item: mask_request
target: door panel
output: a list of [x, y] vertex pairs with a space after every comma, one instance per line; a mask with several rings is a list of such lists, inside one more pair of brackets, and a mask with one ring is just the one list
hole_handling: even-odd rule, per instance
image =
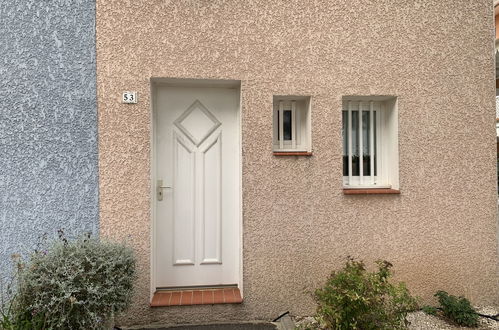
[[195, 150], [186, 143], [181, 137], [174, 133], [174, 164], [175, 168], [174, 172], [173, 185], [173, 196], [174, 205], [173, 206], [173, 222], [174, 234], [172, 238], [174, 243], [174, 265], [187, 264], [194, 264], [195, 254], [195, 171]]
[[221, 195], [221, 137], [219, 134], [212, 143], [208, 144], [206, 148], [201, 151], [202, 163], [202, 176], [204, 181], [202, 189], [204, 189], [203, 196], [203, 212], [202, 216], [203, 242], [203, 253], [202, 264], [215, 263], [222, 263], [221, 256]]
[[162, 199], [155, 196], [156, 213], [155, 246], [155, 271], [156, 287], [233, 284], [239, 283], [239, 218], [240, 214], [239, 195], [240, 190], [239, 151], [239, 90], [227, 88], [195, 88], [160, 86], [155, 89], [155, 131], [156, 183], [163, 182]]

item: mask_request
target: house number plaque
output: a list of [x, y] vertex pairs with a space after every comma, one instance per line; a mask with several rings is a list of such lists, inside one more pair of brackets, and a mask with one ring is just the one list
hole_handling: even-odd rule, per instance
[[133, 104], [137, 103], [137, 92], [135, 91], [124, 91], [122, 95], [122, 102], [128, 104]]

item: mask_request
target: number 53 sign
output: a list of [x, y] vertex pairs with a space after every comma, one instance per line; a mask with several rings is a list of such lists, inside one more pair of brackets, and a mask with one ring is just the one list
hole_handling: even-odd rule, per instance
[[123, 91], [122, 102], [125, 103], [137, 103], [137, 92], [133, 91], [125, 91], [124, 93]]

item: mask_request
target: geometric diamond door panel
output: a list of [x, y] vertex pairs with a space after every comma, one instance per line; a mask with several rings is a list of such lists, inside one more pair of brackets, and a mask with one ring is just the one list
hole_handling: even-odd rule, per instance
[[218, 128], [221, 124], [213, 114], [198, 100], [197, 100], [175, 121], [175, 125], [198, 147], [216, 128]]

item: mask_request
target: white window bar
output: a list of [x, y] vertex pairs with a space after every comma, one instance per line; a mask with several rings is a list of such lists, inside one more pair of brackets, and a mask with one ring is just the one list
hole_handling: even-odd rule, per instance
[[278, 126], [279, 134], [279, 145], [280, 149], [283, 149], [284, 147], [284, 143], [283, 126], [284, 116], [283, 103], [281, 100], [279, 103], [279, 118], [278, 122], [279, 128]]
[[293, 101], [291, 103], [291, 107], [292, 121], [291, 119], [292, 125], [292, 131], [291, 135], [292, 141], [292, 149], [296, 149], [296, 103], [297, 102]]
[[382, 106], [384, 105], [378, 103], [375, 107], [379, 110], [377, 111], [376, 112], [376, 122], [374, 123], [376, 126], [376, 149], [377, 153], [376, 160], [378, 171], [375, 184], [385, 184], [379, 179], [384, 177], [382, 173], [381, 172], [383, 169], [383, 157], [379, 156], [383, 154], [381, 139], [381, 130], [380, 128], [382, 123], [384, 119], [383, 114], [383, 110]]
[[352, 182], [352, 116], [351, 101], [348, 101], [348, 125], [347, 129], [348, 133], [348, 184], [350, 185]]
[[369, 128], [370, 126], [370, 138], [369, 136], [370, 142], [370, 166], [371, 184], [375, 185], [374, 166], [374, 118], [373, 113], [374, 115], [373, 106], [373, 101], [370, 101], [370, 111], [369, 109], [370, 117], [370, 123]]
[[359, 182], [361, 186], [363, 183], [363, 138], [362, 111], [362, 104], [359, 100], [358, 124], [359, 138], [359, 150], [358, 148], [359, 156]]

